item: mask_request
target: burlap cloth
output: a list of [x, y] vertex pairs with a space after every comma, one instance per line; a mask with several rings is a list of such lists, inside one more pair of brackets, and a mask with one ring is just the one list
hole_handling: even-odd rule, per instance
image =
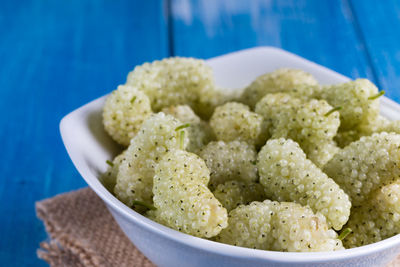
[[50, 241], [40, 243], [41, 248], [37, 250], [38, 257], [46, 261], [51, 266], [122, 266], [154, 266], [129, 240], [124, 234], [111, 215], [100, 198], [89, 188], [86, 188], [75, 191], [59, 195], [36, 203], [36, 209], [37, 215], [44, 223], [46, 230], [49, 233]]
[[[75, 266], [79, 267], [88, 266], [116, 266], [120, 267], [129, 266], [154, 266], [144, 255], [140, 253], [124, 234], [115, 221], [103, 203], [92, 190], [86, 188], [71, 192], [59, 195], [36, 203], [36, 209], [38, 217], [44, 222], [46, 229], [50, 236], [50, 241], [42, 242], [37, 253], [39, 258], [43, 259], [51, 266]], [[386, 267], [400, 267], [400, 256]]]

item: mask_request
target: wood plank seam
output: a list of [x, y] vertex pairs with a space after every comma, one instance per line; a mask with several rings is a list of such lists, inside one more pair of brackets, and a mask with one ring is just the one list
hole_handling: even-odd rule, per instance
[[172, 10], [172, 0], [165, 0], [164, 3], [165, 15], [167, 27], [167, 36], [168, 40], [167, 41], [169, 57], [175, 56], [175, 50], [174, 35], [173, 37], [174, 31], [174, 22]]
[[356, 37], [358, 38], [360, 42], [363, 46], [365, 50], [365, 57], [372, 71], [373, 78], [373, 82], [377, 85], [378, 88], [383, 88], [382, 85], [379, 80], [379, 76], [376, 69], [375, 65], [374, 65], [371, 53], [366, 42], [366, 39], [360, 25], [359, 18], [356, 13], [353, 4], [351, 0], [345, 0], [345, 4], [347, 5], [354, 22], [353, 24]]

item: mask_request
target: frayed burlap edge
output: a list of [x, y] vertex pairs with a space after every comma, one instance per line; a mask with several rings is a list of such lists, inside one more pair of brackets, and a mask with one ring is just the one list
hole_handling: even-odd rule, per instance
[[51, 266], [61, 266], [66, 264], [64, 263], [70, 263], [70, 266], [101, 267], [107, 266], [102, 258], [98, 256], [95, 251], [91, 250], [89, 246], [77, 240], [65, 233], [64, 234], [62, 229], [57, 229], [51, 223], [51, 214], [47, 213], [44, 204], [46, 202], [38, 202], [36, 205], [37, 216], [44, 222], [45, 228], [51, 239], [49, 242], [42, 242], [40, 245], [41, 248], [37, 252], [38, 257], [46, 261]]
[[150, 261], [137, 249], [123, 232], [101, 199], [89, 188], [84, 188], [78, 190], [58, 195], [54, 197], [40, 201], [36, 203], [36, 209], [37, 217], [43, 221], [46, 231], [48, 232], [50, 241], [46, 241], [42, 242], [37, 252], [38, 257], [49, 263], [51, 267], [64, 266], [94, 266], [99, 267], [108, 266], [129, 267], [133, 266], [148, 267], [154, 267], [154, 264]]

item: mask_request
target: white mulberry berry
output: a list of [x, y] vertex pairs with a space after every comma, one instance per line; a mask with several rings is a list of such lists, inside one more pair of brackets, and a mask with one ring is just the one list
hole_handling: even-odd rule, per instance
[[260, 182], [265, 188], [267, 195], [274, 200], [281, 201], [293, 201], [303, 205], [307, 205], [315, 212], [319, 212], [326, 216], [328, 225], [339, 231], [349, 218], [351, 205], [349, 198], [339, 186], [308, 159], [297, 143], [289, 139], [288, 140], [282, 139], [270, 139], [259, 153], [257, 166], [258, 166], [260, 177]]
[[227, 226], [227, 211], [208, 189], [207, 184], [209, 180], [209, 171], [203, 160], [195, 154], [180, 150], [172, 150], [164, 155], [155, 170], [153, 191], [154, 193], [154, 205], [157, 210], [154, 212], [156, 217], [160, 218], [159, 221], [176, 230], [196, 236], [209, 238], [218, 235], [221, 230]]

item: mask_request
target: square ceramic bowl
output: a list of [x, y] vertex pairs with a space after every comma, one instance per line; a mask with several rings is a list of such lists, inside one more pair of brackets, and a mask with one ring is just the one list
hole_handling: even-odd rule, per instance
[[[107, 169], [106, 160], [113, 158], [121, 150], [116, 144], [105, 132], [102, 125], [102, 107], [105, 100], [105, 95], [81, 107], [64, 117], [61, 122], [60, 127], [62, 138], [69, 155], [77, 169], [88, 184], [105, 203], [117, 222], [128, 237], [142, 253], [157, 265], [162, 266], [311, 266], [379, 266], [391, 261], [400, 251], [400, 234], [377, 243], [357, 248], [333, 252], [324, 252], [302, 253], [265, 251], [232, 246], [214, 242], [184, 234], [161, 225], [150, 220], [129, 208], [117, 199], [102, 186], [98, 179], [99, 175]], [[315, 76], [321, 84], [329, 84], [345, 82], [350, 79], [333, 71], [283, 50], [271, 47], [257, 47], [209, 59], [207, 63], [213, 68], [217, 84], [229, 90], [244, 87], [259, 75], [269, 72], [281, 67], [299, 68], [308, 72]], [[400, 105], [382, 96], [381, 101], [381, 113], [390, 119], [400, 119]]]

